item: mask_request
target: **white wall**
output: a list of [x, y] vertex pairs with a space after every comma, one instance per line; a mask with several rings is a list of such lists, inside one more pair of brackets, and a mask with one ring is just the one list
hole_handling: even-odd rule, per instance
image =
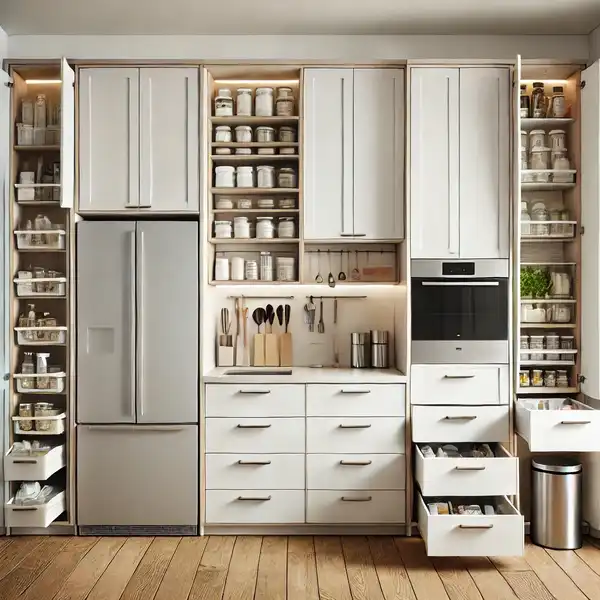
[[590, 53], [589, 58], [592, 60], [596, 60], [600, 59], [600, 27], [599, 25], [589, 36]]
[[8, 37], [4, 30], [0, 26], [0, 65], [4, 59], [8, 56]]
[[451, 60], [471, 59], [478, 60], [513, 61], [518, 53], [527, 59], [564, 60], [586, 60], [589, 54], [589, 38], [585, 35], [455, 36], [404, 36], [400, 35], [364, 36], [357, 35], [247, 36], [80, 36], [76, 35], [56, 36], [37, 36], [18, 35], [9, 37], [9, 51], [12, 58], [53, 58], [64, 56], [70, 59], [109, 60], [192, 60], [208, 62], [212, 60], [280, 61], [364, 62], [440, 59]]

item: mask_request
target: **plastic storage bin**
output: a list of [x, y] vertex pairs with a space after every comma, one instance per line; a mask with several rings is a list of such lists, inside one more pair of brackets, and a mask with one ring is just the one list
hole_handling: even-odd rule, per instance
[[48, 451], [42, 454], [31, 454], [6, 452], [4, 459], [4, 479], [7, 481], [45, 481], [53, 474], [62, 468], [66, 465], [66, 449], [64, 444], [52, 448]]
[[17, 230], [14, 232], [17, 238], [17, 250], [42, 250], [46, 249], [55, 250], [64, 250], [66, 241], [66, 231], [61, 229], [44, 231], [34, 230]]
[[[36, 436], [45, 435], [58, 435], [65, 432], [65, 425], [66, 413], [61, 413], [57, 415], [40, 417], [20, 417], [14, 416], [12, 417], [15, 434]], [[25, 430], [21, 428], [20, 423], [23, 421], [33, 421], [34, 425], [33, 429], [29, 430]], [[44, 421], [44, 425], [47, 429], [37, 429], [37, 421]]]
[[[29, 374], [22, 374], [20, 373], [13, 375], [16, 381], [17, 392], [25, 394], [59, 394], [63, 392], [65, 388], [65, 383], [66, 375], [63, 371], [59, 373]], [[29, 383], [33, 384], [30, 387]]]
[[15, 505], [13, 497], [5, 505], [5, 523], [7, 527], [15, 527], [46, 528], [66, 510], [66, 496], [64, 490], [58, 490], [46, 503], [38, 505]]
[[38, 297], [55, 296], [60, 297], [66, 295], [66, 283], [67, 279], [63, 276], [58, 278], [15, 278], [13, 283], [16, 283], [18, 297]]
[[27, 345], [31, 346], [40, 345], [44, 346], [57, 345], [61, 345], [66, 343], [67, 331], [67, 326], [59, 326], [55, 327], [14, 327], [17, 334], [17, 341], [18, 345]]

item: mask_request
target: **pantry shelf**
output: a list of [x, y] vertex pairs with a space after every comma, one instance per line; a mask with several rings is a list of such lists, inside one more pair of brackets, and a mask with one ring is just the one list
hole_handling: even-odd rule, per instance
[[577, 183], [565, 183], [543, 182], [545, 183], [537, 182], [528, 182], [526, 183], [521, 183], [521, 187], [522, 191], [561, 191], [575, 188]]
[[264, 214], [268, 215], [275, 214], [298, 214], [300, 210], [296, 209], [283, 209], [271, 208], [263, 209], [257, 208], [259, 209], [212, 209], [211, 212], [213, 214], [239, 214], [243, 215], [248, 214]]
[[15, 145], [14, 148], [15, 151], [60, 151], [62, 146], [58, 145]]
[[272, 161], [282, 162], [287, 161], [295, 161], [299, 159], [298, 154], [258, 154], [242, 155], [236, 154], [226, 155], [220, 154], [222, 155], [211, 155], [212, 162], [225, 164], [230, 163], [247, 162], [262, 163]]
[[268, 196], [272, 194], [291, 194], [300, 193], [298, 188], [226, 188], [211, 188], [211, 193], [222, 195], [255, 195]]
[[[212, 147], [241, 148], [284, 148], [299, 147], [299, 142], [246, 142], [242, 143], [238, 142], [211, 142]], [[229, 155], [221, 155], [225, 157]], [[247, 155], [239, 155], [242, 156], [249, 156]]]
[[520, 326], [521, 329], [574, 329], [578, 326], [576, 324], [568, 323], [521, 323]]
[[297, 238], [269, 238], [265, 239], [249, 238], [213, 238], [209, 241], [213, 244], [250, 244], [254, 245], [269, 244], [298, 244], [300, 240]]
[[575, 266], [578, 264], [575, 262], [520, 262], [521, 266]]
[[578, 388], [576, 387], [558, 388], [560, 387], [519, 387], [517, 393], [520, 395], [525, 395], [550, 394], [558, 396], [566, 394], [575, 394], [579, 392]]
[[556, 360], [558, 361], [550, 360], [541, 360], [537, 361], [533, 360], [529, 360], [525, 361], [520, 361], [520, 366], [525, 366], [529, 367], [538, 366], [575, 366], [576, 363], [573, 361], [564, 361]]
[[17, 200], [17, 203], [21, 206], [44, 206], [57, 208], [60, 207], [60, 201], [46, 200], [47, 201], [39, 200], [27, 200], [29, 201], [21, 200]]
[[574, 299], [545, 298], [543, 299], [521, 298], [520, 300], [521, 304], [572, 304], [576, 304], [578, 300]]
[[209, 118], [214, 125], [252, 125], [256, 126], [263, 125], [293, 125], [299, 122], [299, 116], [215, 116]]
[[209, 285], [214, 286], [257, 286], [292, 285], [296, 285], [300, 283], [298, 280], [288, 281], [272, 281], [250, 280], [211, 280]]
[[549, 128], [560, 128], [570, 124], [574, 123], [575, 119], [571, 118], [522, 118], [520, 122], [522, 129], [527, 131], [532, 129], [548, 127]]
[[52, 183], [25, 183], [27, 184], [19, 183], [15, 183], [14, 186], [16, 188], [51, 188], [60, 187], [60, 184]]

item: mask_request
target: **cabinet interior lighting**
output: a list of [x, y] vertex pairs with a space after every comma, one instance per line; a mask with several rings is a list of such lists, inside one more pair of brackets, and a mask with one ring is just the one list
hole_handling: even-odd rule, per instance
[[59, 79], [27, 79], [25, 80], [26, 84], [60, 84], [63, 82]]
[[269, 79], [265, 80], [215, 80], [213, 83], [223, 85], [231, 85], [244, 84], [249, 85], [268, 84], [272, 85], [297, 84], [299, 83], [299, 79], [289, 80]]

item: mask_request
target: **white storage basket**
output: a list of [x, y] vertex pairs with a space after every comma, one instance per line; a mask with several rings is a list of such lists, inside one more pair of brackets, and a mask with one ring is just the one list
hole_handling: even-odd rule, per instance
[[[63, 392], [65, 388], [65, 383], [66, 375], [63, 371], [58, 373], [34, 374], [16, 374], [13, 376], [16, 381], [17, 392], [24, 394], [59, 394]], [[32, 385], [27, 385], [31, 383], [26, 380], [31, 380]]]
[[[12, 417], [15, 434], [24, 435], [40, 436], [41, 435], [57, 435], [65, 432], [65, 424], [66, 414], [65, 412], [52, 416], [34, 417], [22, 417], [14, 416]], [[23, 421], [29, 421], [33, 422], [33, 426], [31, 430], [22, 429], [21, 425]], [[38, 429], [38, 422], [44, 422], [45, 429]]]
[[63, 276], [58, 278], [15, 278], [14, 281], [16, 284], [18, 297], [36, 297], [55, 296], [60, 297], [66, 295], [66, 283], [67, 279]]
[[66, 243], [66, 231], [61, 229], [43, 231], [37, 230], [16, 230], [15, 233], [17, 240], [17, 250], [64, 250]]
[[17, 344], [24, 346], [41, 346], [62, 345], [66, 343], [67, 335], [67, 326], [58, 326], [56, 327], [14, 327], [17, 334]]

